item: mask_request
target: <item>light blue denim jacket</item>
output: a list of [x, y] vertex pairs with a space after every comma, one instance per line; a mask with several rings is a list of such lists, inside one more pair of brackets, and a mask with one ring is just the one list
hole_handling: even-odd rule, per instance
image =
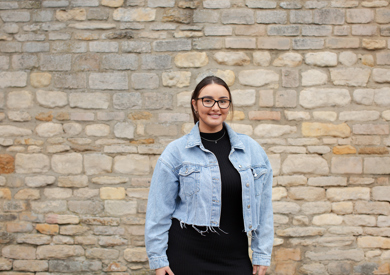
[[[171, 224], [171, 219], [175, 218], [185, 224], [195, 226], [219, 227], [222, 202], [221, 193], [220, 172], [216, 156], [202, 145], [198, 125], [196, 123], [190, 133], [174, 141], [168, 145], [158, 160], [152, 178], [148, 201], [145, 228], [145, 243], [151, 269], [157, 269], [169, 265], [166, 253], [168, 242], [168, 234]], [[236, 133], [225, 123], [232, 147], [228, 158], [240, 174], [242, 187], [242, 204], [245, 232], [252, 233], [251, 247], [253, 252], [251, 264], [269, 266], [270, 262], [274, 236], [272, 202], [272, 182], [273, 176], [270, 164], [265, 152], [257, 142], [245, 135]]]

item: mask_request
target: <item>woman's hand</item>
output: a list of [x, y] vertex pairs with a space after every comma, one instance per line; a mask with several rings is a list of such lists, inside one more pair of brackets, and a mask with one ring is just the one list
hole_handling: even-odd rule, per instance
[[257, 265], [253, 265], [253, 274], [264, 275], [266, 274], [266, 271], [268, 267], [266, 266]]
[[161, 267], [163, 268], [156, 269], [156, 275], [164, 275], [168, 274], [170, 275], [174, 275], [174, 274], [171, 270], [169, 266], [165, 266], [167, 267]]

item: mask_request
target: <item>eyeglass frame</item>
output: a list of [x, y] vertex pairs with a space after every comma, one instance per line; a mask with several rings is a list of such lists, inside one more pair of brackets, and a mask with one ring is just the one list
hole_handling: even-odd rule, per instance
[[[228, 109], [230, 107], [231, 101], [230, 99], [224, 99], [216, 100], [210, 97], [203, 97], [201, 98], [197, 98], [197, 100], [202, 100], [202, 105], [207, 108], [212, 108], [215, 104], [216, 102], [218, 106], [221, 109]], [[206, 99], [214, 100], [214, 103], [210, 106], [205, 106], [203, 100]], [[229, 105], [225, 108], [221, 107], [219, 103], [219, 101], [228, 101], [229, 103]]]

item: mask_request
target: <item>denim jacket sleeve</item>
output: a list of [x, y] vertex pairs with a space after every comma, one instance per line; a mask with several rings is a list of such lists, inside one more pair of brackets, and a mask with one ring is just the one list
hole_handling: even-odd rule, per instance
[[149, 193], [145, 226], [145, 244], [151, 270], [170, 265], [169, 264], [166, 254], [166, 252], [168, 245], [168, 232], [172, 223], [171, 220], [172, 215], [175, 209], [176, 199], [178, 194], [179, 184], [178, 177], [171, 166], [160, 157], [157, 163], [153, 174]]
[[258, 198], [262, 201], [260, 202], [259, 221], [259, 225], [254, 232], [252, 232], [251, 248], [253, 252], [252, 257], [252, 265], [258, 265], [269, 266], [271, 261], [271, 255], [273, 246], [274, 234], [273, 212], [272, 205], [272, 188], [273, 174], [271, 166], [268, 160], [267, 162], [268, 170], [266, 179], [265, 179], [262, 193]]

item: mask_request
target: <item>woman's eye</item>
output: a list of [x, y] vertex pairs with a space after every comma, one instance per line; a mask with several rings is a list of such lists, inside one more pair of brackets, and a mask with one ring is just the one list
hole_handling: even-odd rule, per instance
[[227, 102], [227, 100], [220, 100], [219, 102], [222, 104], [226, 104]]
[[212, 103], [212, 100], [208, 99], [205, 99], [204, 102], [207, 103]]

